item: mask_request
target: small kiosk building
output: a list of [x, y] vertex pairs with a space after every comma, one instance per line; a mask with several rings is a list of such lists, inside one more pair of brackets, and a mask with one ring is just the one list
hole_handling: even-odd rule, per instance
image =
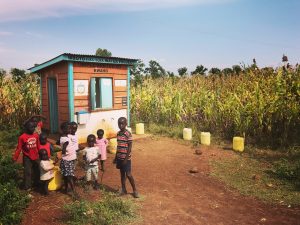
[[78, 132], [79, 142], [85, 142], [88, 134], [96, 134], [97, 129], [104, 129], [107, 137], [115, 133], [118, 129], [117, 122], [118, 118], [122, 116], [128, 118], [128, 124], [130, 124], [130, 67], [135, 64], [137, 60], [133, 59], [113, 57], [101, 57], [93, 55], [84, 55], [65, 53], [29, 69], [32, 73], [36, 73], [40, 76], [41, 102], [41, 114], [47, 118], [44, 124], [44, 128], [49, 130], [51, 134], [59, 132], [59, 124], [65, 121], [74, 121], [78, 123]]

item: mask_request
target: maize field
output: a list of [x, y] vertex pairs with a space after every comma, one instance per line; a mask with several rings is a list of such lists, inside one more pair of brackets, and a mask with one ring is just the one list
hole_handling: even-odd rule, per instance
[[0, 125], [1, 129], [20, 128], [23, 122], [31, 116], [35, 114], [39, 114], [40, 92], [39, 84], [36, 76], [32, 75], [28, 75], [19, 82], [15, 82], [11, 77], [1, 77], [0, 80]]
[[269, 144], [273, 146], [292, 145], [299, 144], [300, 139], [300, 68], [288, 69], [279, 68], [278, 70], [268, 69], [248, 68], [239, 74], [231, 75], [193, 76], [178, 78], [145, 79], [142, 85], [131, 88], [131, 112], [134, 121], [139, 122], [154, 123], [169, 126], [174, 126], [192, 127], [199, 131], [209, 131], [214, 134], [230, 139], [235, 135], [244, 136], [256, 143]]

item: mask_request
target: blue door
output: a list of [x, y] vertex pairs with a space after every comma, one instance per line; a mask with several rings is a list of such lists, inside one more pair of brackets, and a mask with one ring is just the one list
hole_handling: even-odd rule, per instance
[[112, 97], [112, 78], [101, 78], [100, 81], [100, 98], [100, 102], [101, 108], [112, 108], [112, 102], [113, 104]]
[[58, 104], [57, 87], [57, 83], [56, 79], [50, 78], [48, 80], [48, 91], [49, 103], [50, 125], [50, 129], [51, 133], [57, 133], [58, 131]]

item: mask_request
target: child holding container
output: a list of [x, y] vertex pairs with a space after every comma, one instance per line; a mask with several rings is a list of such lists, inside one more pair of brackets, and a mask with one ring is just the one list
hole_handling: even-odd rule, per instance
[[42, 185], [42, 194], [47, 195], [49, 194], [48, 189], [49, 182], [50, 182], [52, 178], [53, 180], [54, 174], [53, 172], [54, 166], [52, 162], [49, 158], [48, 153], [46, 149], [41, 149], [39, 150], [40, 164], [40, 178]]
[[68, 122], [63, 122], [61, 125], [62, 134], [59, 141], [62, 149], [62, 157], [60, 165], [61, 172], [63, 176], [64, 182], [64, 192], [67, 193], [68, 191], [68, 186], [70, 186], [72, 194], [72, 197], [76, 198], [78, 197], [75, 191], [74, 176], [75, 178], [75, 160], [77, 159], [76, 150], [76, 149], [72, 147], [70, 143], [71, 141], [69, 136], [70, 132], [70, 126]]

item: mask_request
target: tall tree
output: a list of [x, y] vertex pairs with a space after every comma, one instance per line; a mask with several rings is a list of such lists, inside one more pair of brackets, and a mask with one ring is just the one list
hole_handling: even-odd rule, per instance
[[218, 68], [214, 67], [210, 69], [209, 73], [213, 75], [220, 75], [221, 74], [221, 70]]
[[19, 82], [20, 81], [26, 77], [26, 72], [27, 71], [16, 68], [12, 68], [10, 72], [12, 76], [12, 78], [15, 82]]
[[183, 68], [179, 68], [178, 71], [179, 76], [181, 76], [181, 77], [187, 74], [187, 69], [188, 71], [187, 67], [181, 67]]
[[151, 76], [153, 78], [157, 78], [166, 76], [166, 72], [164, 68], [157, 62], [153, 60], [150, 60], [149, 63], [149, 68], [148, 66], [145, 70], [145, 72], [147, 76]]
[[207, 70], [207, 68], [206, 68], [202, 65], [198, 65], [195, 70], [190, 73], [193, 75], [197, 75], [197, 74], [201, 75], [205, 75], [205, 74]]
[[131, 75], [133, 82], [135, 86], [140, 85], [143, 83], [145, 71], [145, 65], [142, 60], [138, 60], [136, 64], [131, 68]]
[[224, 68], [222, 71], [223, 74], [225, 75], [229, 75], [233, 74], [233, 70], [230, 68]]
[[95, 55], [97, 56], [106, 57], [112, 57], [112, 53], [106, 49], [104, 49], [98, 48], [96, 51]]
[[241, 66], [237, 65], [233, 65], [232, 68], [232, 69], [235, 74], [239, 74], [243, 71], [242, 70]]

